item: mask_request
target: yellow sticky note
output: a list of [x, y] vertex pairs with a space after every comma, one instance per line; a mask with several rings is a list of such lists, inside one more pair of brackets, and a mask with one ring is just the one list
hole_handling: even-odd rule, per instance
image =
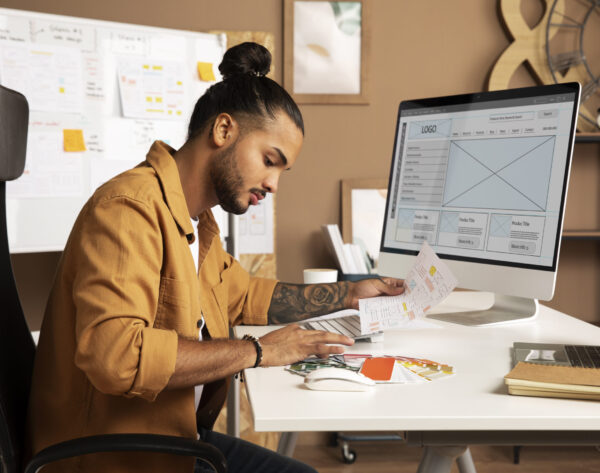
[[406, 305], [407, 304], [403, 302], [402, 304], [403, 306], [404, 311], [407, 312], [408, 310]]
[[156, 97], [155, 100], [158, 103], [162, 103], [163, 101], [162, 97]]
[[153, 97], [147, 96], [146, 99], [147, 102], [152, 102], [153, 99], [151, 98]]
[[213, 64], [208, 62], [197, 62], [198, 76], [200, 80], [208, 82], [213, 81], [217, 81], [213, 71]]
[[77, 152], [86, 151], [86, 148], [83, 135], [83, 130], [79, 129], [63, 129], [63, 146], [65, 152]]
[[65, 91], [64, 87], [59, 87], [59, 93], [65, 93]]
[[438, 270], [434, 267], [436, 266], [431, 266], [429, 272], [429, 273], [432, 277], [436, 272]]

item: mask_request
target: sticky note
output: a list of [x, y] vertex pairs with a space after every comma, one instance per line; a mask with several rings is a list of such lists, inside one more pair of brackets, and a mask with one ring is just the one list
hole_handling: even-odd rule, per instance
[[213, 81], [217, 81], [213, 71], [213, 64], [208, 62], [197, 62], [198, 76], [200, 80], [208, 82]]
[[434, 267], [436, 266], [431, 266], [429, 272], [432, 277], [436, 272], [438, 270]]
[[65, 152], [77, 152], [86, 151], [86, 148], [83, 135], [83, 131], [80, 129], [63, 129], [63, 146]]
[[59, 93], [65, 93], [65, 91], [64, 87], [60, 87], [59, 89]]

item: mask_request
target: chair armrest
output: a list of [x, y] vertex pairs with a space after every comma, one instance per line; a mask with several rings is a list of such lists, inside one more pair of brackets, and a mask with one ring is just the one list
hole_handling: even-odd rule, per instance
[[30, 461], [25, 469], [25, 473], [35, 473], [49, 463], [64, 459], [92, 453], [120, 451], [141, 451], [156, 452], [195, 457], [207, 463], [218, 473], [225, 473], [227, 469], [225, 458], [216, 447], [198, 440], [181, 437], [152, 434], [106, 434], [79, 438], [66, 441], [50, 446], [37, 453]]

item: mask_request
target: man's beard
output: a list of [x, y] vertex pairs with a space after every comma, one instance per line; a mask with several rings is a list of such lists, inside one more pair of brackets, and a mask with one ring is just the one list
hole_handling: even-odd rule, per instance
[[248, 209], [248, 203], [245, 204], [240, 202], [239, 196], [242, 192], [243, 186], [243, 179], [239, 170], [235, 154], [237, 146], [237, 140], [231, 146], [221, 151], [215, 156], [210, 168], [210, 175], [220, 206], [226, 211], [238, 215], [245, 213]]

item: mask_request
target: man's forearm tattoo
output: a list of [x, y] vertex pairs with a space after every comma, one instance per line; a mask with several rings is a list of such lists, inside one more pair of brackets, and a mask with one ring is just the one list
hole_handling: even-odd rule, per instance
[[298, 284], [278, 283], [275, 288], [268, 312], [269, 323], [276, 324], [282, 324], [299, 321], [309, 317], [317, 316], [344, 309], [349, 290], [349, 282], [339, 282], [337, 283], [302, 285]]

